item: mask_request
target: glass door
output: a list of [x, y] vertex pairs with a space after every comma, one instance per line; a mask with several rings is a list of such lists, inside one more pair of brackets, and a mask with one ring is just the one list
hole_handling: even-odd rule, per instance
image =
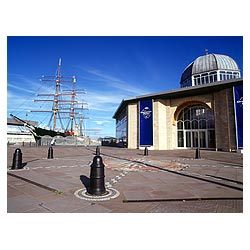
[[192, 131], [192, 146], [190, 147], [195, 148], [199, 147], [199, 138], [198, 137], [199, 135], [198, 131]]
[[206, 148], [207, 147], [206, 132], [207, 131], [199, 131], [199, 148]]
[[215, 148], [215, 132], [214, 115], [211, 109], [204, 105], [192, 105], [194, 106], [189, 106], [183, 109], [179, 114], [177, 120], [177, 143], [178, 147], [185, 148]]
[[191, 131], [185, 131], [185, 146], [188, 148], [192, 147], [192, 144]]
[[207, 131], [205, 130], [186, 130], [185, 133], [185, 139], [184, 137], [185, 143], [185, 147], [188, 148], [207, 148]]

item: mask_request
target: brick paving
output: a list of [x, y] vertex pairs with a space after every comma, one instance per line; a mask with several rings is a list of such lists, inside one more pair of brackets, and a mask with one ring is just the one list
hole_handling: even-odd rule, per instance
[[19, 147], [22, 151], [24, 168], [20, 170], [11, 170], [13, 154], [17, 147], [11, 145], [7, 150], [8, 173], [7, 178], [7, 213], [14, 213], [243, 213], [243, 155], [238, 153], [207, 151], [200, 150], [201, 159], [194, 159], [195, 150], [184, 150], [150, 151], [148, 156], [143, 156], [143, 150], [136, 150], [106, 147], [101, 147], [101, 154], [105, 167], [105, 185], [107, 189], [112, 188], [117, 191], [118, 197], [102, 200], [87, 200], [79, 197], [74, 193], [85, 189], [89, 180], [90, 168], [95, 152], [95, 147], [54, 146], [54, 159], [47, 159], [48, 147]]

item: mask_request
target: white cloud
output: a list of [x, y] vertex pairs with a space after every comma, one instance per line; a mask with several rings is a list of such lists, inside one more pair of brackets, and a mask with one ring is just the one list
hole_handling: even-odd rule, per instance
[[105, 120], [101, 120], [99, 121], [94, 121], [97, 125], [104, 126], [106, 124], [110, 124], [111, 122], [112, 121]]
[[7, 85], [8, 89], [14, 89], [33, 94], [35, 97], [35, 94], [42, 93], [53, 93], [54, 89], [55, 89], [54, 84], [42, 82], [38, 79], [34, 81], [35, 80], [30, 80], [30, 79], [22, 75], [18, 74], [9, 74], [8, 77], [8, 83]]
[[85, 99], [88, 104], [89, 110], [93, 110], [107, 112], [115, 112], [116, 109], [120, 103], [122, 101], [123, 97], [121, 94], [117, 94], [113, 92], [105, 92], [91, 91], [86, 94], [86, 98]]
[[8, 89], [9, 87], [13, 89], [14, 89], [28, 93], [30, 93], [34, 94], [36, 93], [32, 90], [25, 88], [14, 85], [16, 84], [8, 83]]
[[105, 86], [108, 87], [112, 88], [114, 92], [120, 91], [118, 92], [124, 95], [124, 96], [122, 99], [129, 96], [130, 97], [136, 95], [142, 95], [148, 93], [150, 93], [150, 91], [146, 89], [136, 87], [136, 84], [132, 84], [128, 82], [118, 78], [114, 76], [103, 72], [97, 69], [92, 69], [85, 67], [81, 67], [79, 68], [93, 76], [96, 76], [95, 81], [100, 81], [105, 82]]

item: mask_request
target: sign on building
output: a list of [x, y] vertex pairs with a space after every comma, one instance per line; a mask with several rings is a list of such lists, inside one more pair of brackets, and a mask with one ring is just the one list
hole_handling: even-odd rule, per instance
[[241, 86], [234, 86], [234, 102], [235, 112], [236, 128], [237, 144], [237, 148], [243, 148], [243, 85], [239, 85]]
[[140, 101], [139, 110], [140, 115], [139, 130], [140, 131], [139, 138], [140, 146], [152, 146], [153, 144], [153, 110], [152, 99], [147, 99], [149, 100], [144, 100]]

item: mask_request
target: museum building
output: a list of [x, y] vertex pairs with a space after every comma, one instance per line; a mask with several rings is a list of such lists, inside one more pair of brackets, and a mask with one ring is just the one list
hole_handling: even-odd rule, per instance
[[181, 76], [180, 84], [181, 88], [173, 90], [134, 97], [122, 100], [113, 117], [116, 121], [116, 138], [126, 144], [128, 148], [143, 148], [146, 146], [152, 149], [159, 150], [196, 148], [227, 151], [241, 151], [243, 148], [243, 79], [237, 64], [232, 58], [226, 55], [216, 54], [208, 54], [206, 51], [206, 55], [200, 56], [185, 68]]

